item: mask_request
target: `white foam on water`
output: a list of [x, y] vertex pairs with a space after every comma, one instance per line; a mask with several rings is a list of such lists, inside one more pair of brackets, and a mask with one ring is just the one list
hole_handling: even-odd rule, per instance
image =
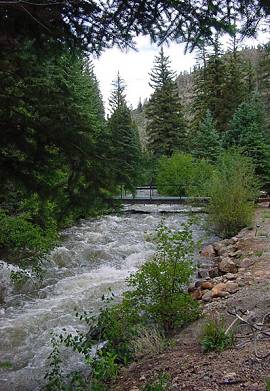
[[[48, 364], [47, 358], [51, 350], [50, 342], [51, 332], [60, 333], [63, 327], [73, 332], [77, 330], [86, 330], [86, 326], [75, 317], [75, 311], [91, 310], [96, 313], [102, 304], [102, 295], [108, 293], [110, 288], [118, 296], [126, 287], [126, 279], [132, 273], [144, 262], [153, 256], [155, 249], [155, 244], [149, 240], [163, 217], [156, 212], [164, 206], [146, 206], [150, 214], [111, 215], [98, 219], [83, 220], [78, 225], [63, 231], [63, 243], [52, 251], [46, 264], [47, 270], [41, 287], [29, 297], [21, 294], [18, 302], [18, 294], [13, 297], [13, 293], [9, 291], [10, 298], [8, 307], [0, 312], [0, 339], [1, 343], [0, 362], [9, 361], [14, 368], [8, 370], [0, 369], [0, 391], [36, 391], [41, 389], [44, 384], [43, 378]], [[83, 362], [78, 355], [68, 350], [64, 365], [67, 371], [82, 368]], [[179, 229], [182, 222], [187, 221], [187, 215], [172, 214], [165, 216], [165, 222], [169, 227]], [[1, 277], [10, 287], [10, 271], [17, 268], [1, 261]], [[202, 228], [194, 227], [195, 238], [202, 236], [203, 232]]]

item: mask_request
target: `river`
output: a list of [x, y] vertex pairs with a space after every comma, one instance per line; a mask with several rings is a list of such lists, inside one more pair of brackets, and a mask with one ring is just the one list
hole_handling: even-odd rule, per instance
[[[84, 325], [75, 318], [75, 309], [99, 311], [102, 301], [102, 295], [108, 293], [110, 287], [117, 296], [125, 289], [125, 279], [155, 253], [155, 245], [151, 240], [151, 236], [163, 217], [167, 226], [177, 230], [188, 218], [191, 207], [187, 206], [150, 205], [131, 208], [148, 213], [131, 213], [127, 208], [126, 212], [120, 215], [110, 215], [97, 219], [83, 220], [77, 225], [63, 231], [61, 244], [52, 251], [44, 262], [46, 272], [42, 282], [36, 285], [31, 279], [18, 291], [13, 288], [9, 278], [12, 267], [1, 260], [1, 278], [5, 280], [7, 287], [5, 308], [1, 310], [0, 321], [0, 391], [36, 391], [41, 389], [48, 364], [47, 358], [51, 350], [50, 338], [52, 332], [60, 333], [63, 327], [69, 332], [86, 329]], [[81, 369], [84, 365], [80, 357], [65, 349], [63, 353], [64, 360], [63, 366], [66, 373], [76, 369]], [[203, 239], [206, 243], [214, 238], [206, 237], [202, 224], [193, 224], [194, 240]], [[196, 214], [201, 220], [205, 219], [203, 214]], [[178, 213], [180, 208], [183, 213]]]

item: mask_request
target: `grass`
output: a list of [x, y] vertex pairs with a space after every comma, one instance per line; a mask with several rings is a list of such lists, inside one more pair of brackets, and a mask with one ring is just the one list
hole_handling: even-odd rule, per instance
[[201, 339], [201, 344], [204, 352], [217, 351], [222, 351], [233, 346], [234, 344], [234, 334], [231, 332], [226, 333], [226, 330], [223, 319], [210, 319], [204, 324]]
[[134, 353], [135, 358], [140, 358], [144, 356], [151, 356], [162, 353], [168, 346], [168, 342], [162, 333], [155, 328], [147, 329], [149, 328], [143, 328], [140, 333], [139, 336], [134, 339], [131, 343]]

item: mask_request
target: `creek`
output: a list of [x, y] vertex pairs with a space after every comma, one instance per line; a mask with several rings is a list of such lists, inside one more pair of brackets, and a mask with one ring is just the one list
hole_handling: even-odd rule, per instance
[[[51, 351], [50, 341], [52, 332], [59, 334], [64, 328], [71, 333], [88, 329], [75, 316], [76, 311], [90, 310], [97, 312], [102, 303], [102, 294], [108, 294], [110, 287], [117, 297], [124, 291], [126, 278], [155, 253], [155, 244], [151, 241], [151, 237], [163, 217], [167, 226], [173, 229], [179, 229], [182, 223], [188, 220], [190, 211], [200, 212], [198, 208], [187, 206], [150, 205], [133, 207], [138, 213], [131, 213], [126, 206], [125, 214], [117, 215], [110, 215], [96, 219], [81, 220], [77, 225], [62, 232], [61, 244], [52, 251], [44, 262], [45, 272], [42, 282], [36, 283], [30, 278], [24, 286], [16, 290], [10, 281], [10, 274], [14, 266], [7, 264], [3, 259], [0, 264], [1, 279], [6, 283], [6, 293], [5, 304], [0, 313], [0, 391], [39, 391], [45, 383], [44, 378], [48, 365], [48, 356]], [[63, 349], [63, 365], [65, 373], [84, 368], [84, 364], [80, 356], [67, 349]], [[207, 237], [202, 224], [195, 223], [192, 227], [195, 241], [201, 239], [206, 243], [212, 241], [213, 237]], [[199, 220], [203, 221], [205, 215], [198, 213]]]

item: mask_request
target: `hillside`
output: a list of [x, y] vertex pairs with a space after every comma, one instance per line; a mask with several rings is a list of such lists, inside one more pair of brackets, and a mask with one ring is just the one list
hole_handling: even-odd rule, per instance
[[[186, 71], [179, 73], [176, 80], [179, 95], [182, 101], [185, 117], [189, 122], [192, 116], [191, 109], [192, 104], [194, 97], [194, 76], [196, 68], [195, 66], [190, 72]], [[259, 64], [262, 57], [263, 52], [260, 48], [250, 47], [246, 47], [241, 50], [240, 55], [246, 62], [251, 64], [254, 70], [254, 74], [256, 87], [262, 94], [264, 97], [268, 92], [266, 87], [263, 92], [259, 82], [259, 81], [263, 76], [260, 69]], [[145, 104], [141, 110], [137, 109], [133, 110], [132, 113], [133, 118], [137, 125], [139, 131], [140, 139], [143, 149], [145, 149], [147, 144], [146, 125], [147, 121], [145, 115]]]

